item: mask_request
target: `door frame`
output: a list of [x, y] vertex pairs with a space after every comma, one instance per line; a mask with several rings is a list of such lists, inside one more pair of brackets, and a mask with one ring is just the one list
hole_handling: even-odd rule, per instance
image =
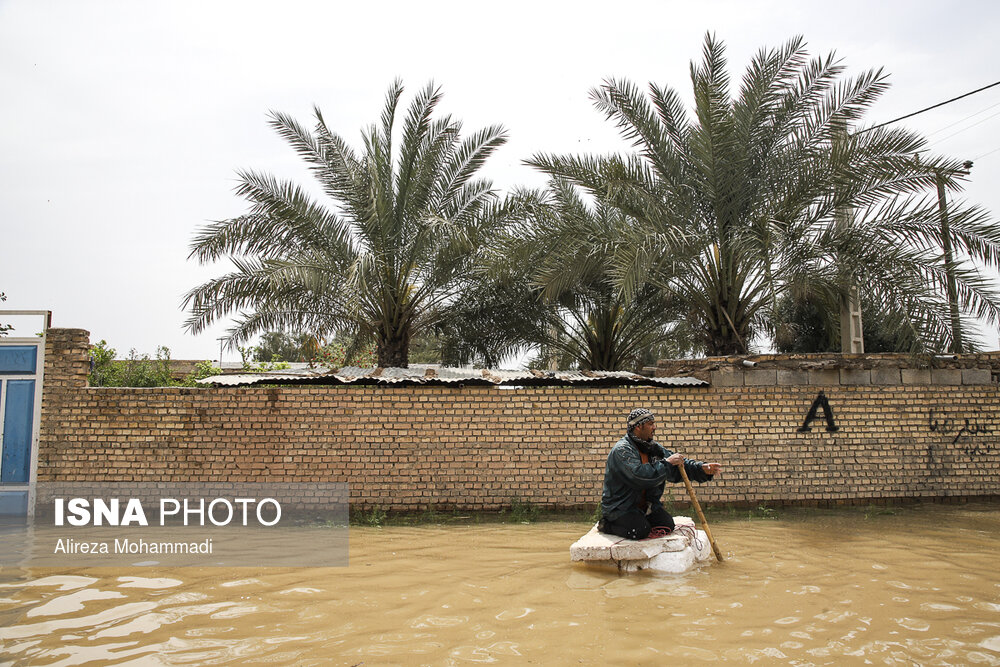
[[[27, 518], [34, 517], [40, 436], [40, 432], [44, 378], [46, 339], [51, 316], [50, 311], [12, 311], [0, 311], [0, 318], [9, 315], [37, 315], [43, 318], [41, 335], [29, 337], [0, 337], [0, 346], [33, 346], [37, 347], [35, 373], [5, 373], [0, 370], [0, 380], [35, 380], [32, 431], [29, 446], [29, 474], [27, 483], [0, 485], [0, 492], [28, 491]], [[0, 434], [2, 434], [7, 391], [3, 391], [0, 397]], [[2, 446], [2, 435], [0, 435], [0, 446]]]

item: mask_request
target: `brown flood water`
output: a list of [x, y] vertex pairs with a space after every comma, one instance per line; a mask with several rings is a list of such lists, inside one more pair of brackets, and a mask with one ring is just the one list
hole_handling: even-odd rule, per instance
[[778, 519], [718, 520], [712, 530], [729, 560], [682, 575], [619, 574], [569, 562], [568, 546], [590, 527], [579, 522], [507, 525], [350, 528], [350, 567], [315, 569], [153, 569], [2, 570], [0, 578], [0, 663], [41, 665], [274, 664], [319, 665], [605, 664], [648, 665], [717, 663], [810, 665], [873, 664], [909, 665], [1000, 664], [1000, 578], [997, 573], [1000, 538], [1000, 505], [916, 506], [866, 518], [864, 511], [782, 513]]

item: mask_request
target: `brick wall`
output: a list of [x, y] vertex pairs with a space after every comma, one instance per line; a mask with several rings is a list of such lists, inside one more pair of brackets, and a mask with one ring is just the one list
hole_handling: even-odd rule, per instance
[[89, 332], [81, 329], [53, 328], [47, 330], [45, 346], [45, 371], [44, 384], [47, 391], [46, 397], [52, 397], [68, 389], [77, 389], [87, 386], [90, 367]]
[[[635, 406], [648, 406], [658, 414], [658, 440], [690, 457], [721, 461], [727, 468], [715, 481], [699, 487], [699, 498], [708, 503], [838, 504], [909, 499], [957, 499], [1000, 496], [998, 385], [993, 383], [950, 385], [805, 384], [693, 387], [538, 387], [517, 389], [471, 386], [297, 386], [198, 389], [178, 388], [130, 389], [80, 387], [79, 330], [50, 330], [38, 471], [38, 481], [118, 481], [349, 482], [353, 507], [416, 510], [427, 508], [498, 509], [516, 500], [551, 507], [592, 507], [598, 502], [606, 452], [621, 435], [624, 416]], [[807, 433], [798, 430], [820, 390], [828, 397], [838, 431], [827, 432], [822, 411]], [[683, 486], [676, 487], [673, 496], [684, 501]]]
[[693, 376], [708, 381], [714, 386], [795, 385], [879, 385], [888, 386], [937, 385], [990, 385], [1000, 380], [1000, 352], [975, 354], [919, 355], [882, 353], [872, 354], [784, 354], [717, 357], [682, 360], [662, 360], [656, 366], [643, 369], [647, 374], [660, 377], [675, 376]]

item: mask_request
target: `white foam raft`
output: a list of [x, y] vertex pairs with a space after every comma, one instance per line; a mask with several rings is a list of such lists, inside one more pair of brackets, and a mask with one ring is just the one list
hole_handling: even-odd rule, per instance
[[596, 524], [590, 531], [570, 547], [571, 560], [615, 567], [621, 572], [631, 572], [643, 570], [667, 573], [681, 573], [692, 569], [699, 564], [712, 558], [712, 550], [705, 531], [696, 528], [693, 519], [675, 515], [674, 520], [677, 527], [690, 526], [692, 530], [675, 530], [670, 536], [641, 540], [630, 540], [617, 536], [599, 532]]

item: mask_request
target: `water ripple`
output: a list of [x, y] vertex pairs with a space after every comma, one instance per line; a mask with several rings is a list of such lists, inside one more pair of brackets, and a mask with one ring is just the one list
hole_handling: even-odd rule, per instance
[[[556, 522], [525, 526], [385, 528], [380, 531], [352, 530], [351, 567], [308, 570], [162, 568], [109, 571], [13, 571], [0, 586], [0, 650], [17, 664], [242, 664], [246, 662], [307, 665], [372, 663], [454, 665], [471, 662], [507, 664], [552, 664], [555, 645], [562, 664], [682, 664], [700, 662], [816, 664], [1000, 664], [1000, 605], [994, 585], [994, 554], [1000, 551], [1000, 529], [965, 535], [961, 552], [947, 548], [933, 526], [983, 523], [1000, 528], [1000, 509], [951, 515], [948, 509], [920, 508], [935, 517], [924, 531], [905, 508], [896, 516], [853, 522], [850, 547], [831, 559], [831, 536], [844, 520], [722, 522], [717, 532], [736, 556], [724, 565], [678, 576], [624, 575], [569, 563], [564, 547], [581, 535], [581, 525]], [[628, 633], [608, 632], [608, 628], [627, 621]]]

